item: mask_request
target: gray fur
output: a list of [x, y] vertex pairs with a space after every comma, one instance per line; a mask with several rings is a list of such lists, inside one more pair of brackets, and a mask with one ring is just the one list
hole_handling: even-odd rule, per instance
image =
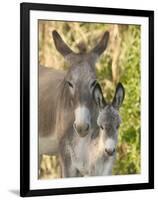
[[98, 126], [100, 127], [102, 126], [107, 132], [108, 136], [113, 137], [115, 132], [116, 129], [117, 131], [117, 126], [118, 128], [121, 122], [121, 119], [119, 115], [118, 110], [116, 110], [113, 106], [109, 105], [106, 106], [100, 111], [97, 121]]

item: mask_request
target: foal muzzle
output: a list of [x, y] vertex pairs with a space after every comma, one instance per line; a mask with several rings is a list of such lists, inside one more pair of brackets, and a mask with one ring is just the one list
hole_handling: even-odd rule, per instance
[[108, 156], [113, 156], [114, 155], [116, 150], [115, 151], [115, 147], [114, 149], [109, 149], [105, 148], [105, 152], [106, 152]]

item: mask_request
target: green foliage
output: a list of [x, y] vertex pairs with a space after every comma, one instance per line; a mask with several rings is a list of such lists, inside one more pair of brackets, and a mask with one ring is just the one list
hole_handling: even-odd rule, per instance
[[140, 26], [128, 25], [128, 30], [123, 33], [122, 49], [120, 58], [121, 57], [119, 65], [121, 66], [121, 75], [120, 82], [122, 82], [125, 88], [125, 99], [123, 105], [121, 109], [122, 124], [120, 128], [119, 139], [117, 159], [114, 171], [115, 174], [133, 174], [140, 173]]

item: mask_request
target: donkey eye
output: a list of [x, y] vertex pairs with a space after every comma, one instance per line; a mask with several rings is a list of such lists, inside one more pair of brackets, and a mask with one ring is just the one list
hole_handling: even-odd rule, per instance
[[73, 88], [73, 84], [71, 82], [67, 81], [67, 82], [69, 86], [69, 87]]
[[103, 126], [101, 126], [100, 127], [103, 131]]

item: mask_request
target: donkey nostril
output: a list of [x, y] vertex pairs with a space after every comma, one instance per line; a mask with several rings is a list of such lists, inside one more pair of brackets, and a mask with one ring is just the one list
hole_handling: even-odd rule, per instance
[[89, 129], [89, 124], [87, 124], [85, 131], [88, 131]]
[[74, 123], [73, 125], [76, 130], [76, 124]]
[[105, 152], [110, 156], [111, 156], [115, 153], [115, 149], [106, 149], [105, 147]]
[[82, 130], [82, 129], [81, 125], [76, 124], [78, 125], [76, 125], [74, 122], [74, 128], [79, 134]]
[[74, 130], [78, 133], [79, 132], [81, 132], [81, 130], [80, 126], [77, 126], [75, 122], [73, 125]]
[[86, 124], [78, 124], [74, 123], [73, 126], [73, 127], [76, 133], [77, 132], [80, 136], [80, 134], [84, 136], [85, 134], [86, 136], [89, 129], [89, 127], [90, 127], [88, 123]]

